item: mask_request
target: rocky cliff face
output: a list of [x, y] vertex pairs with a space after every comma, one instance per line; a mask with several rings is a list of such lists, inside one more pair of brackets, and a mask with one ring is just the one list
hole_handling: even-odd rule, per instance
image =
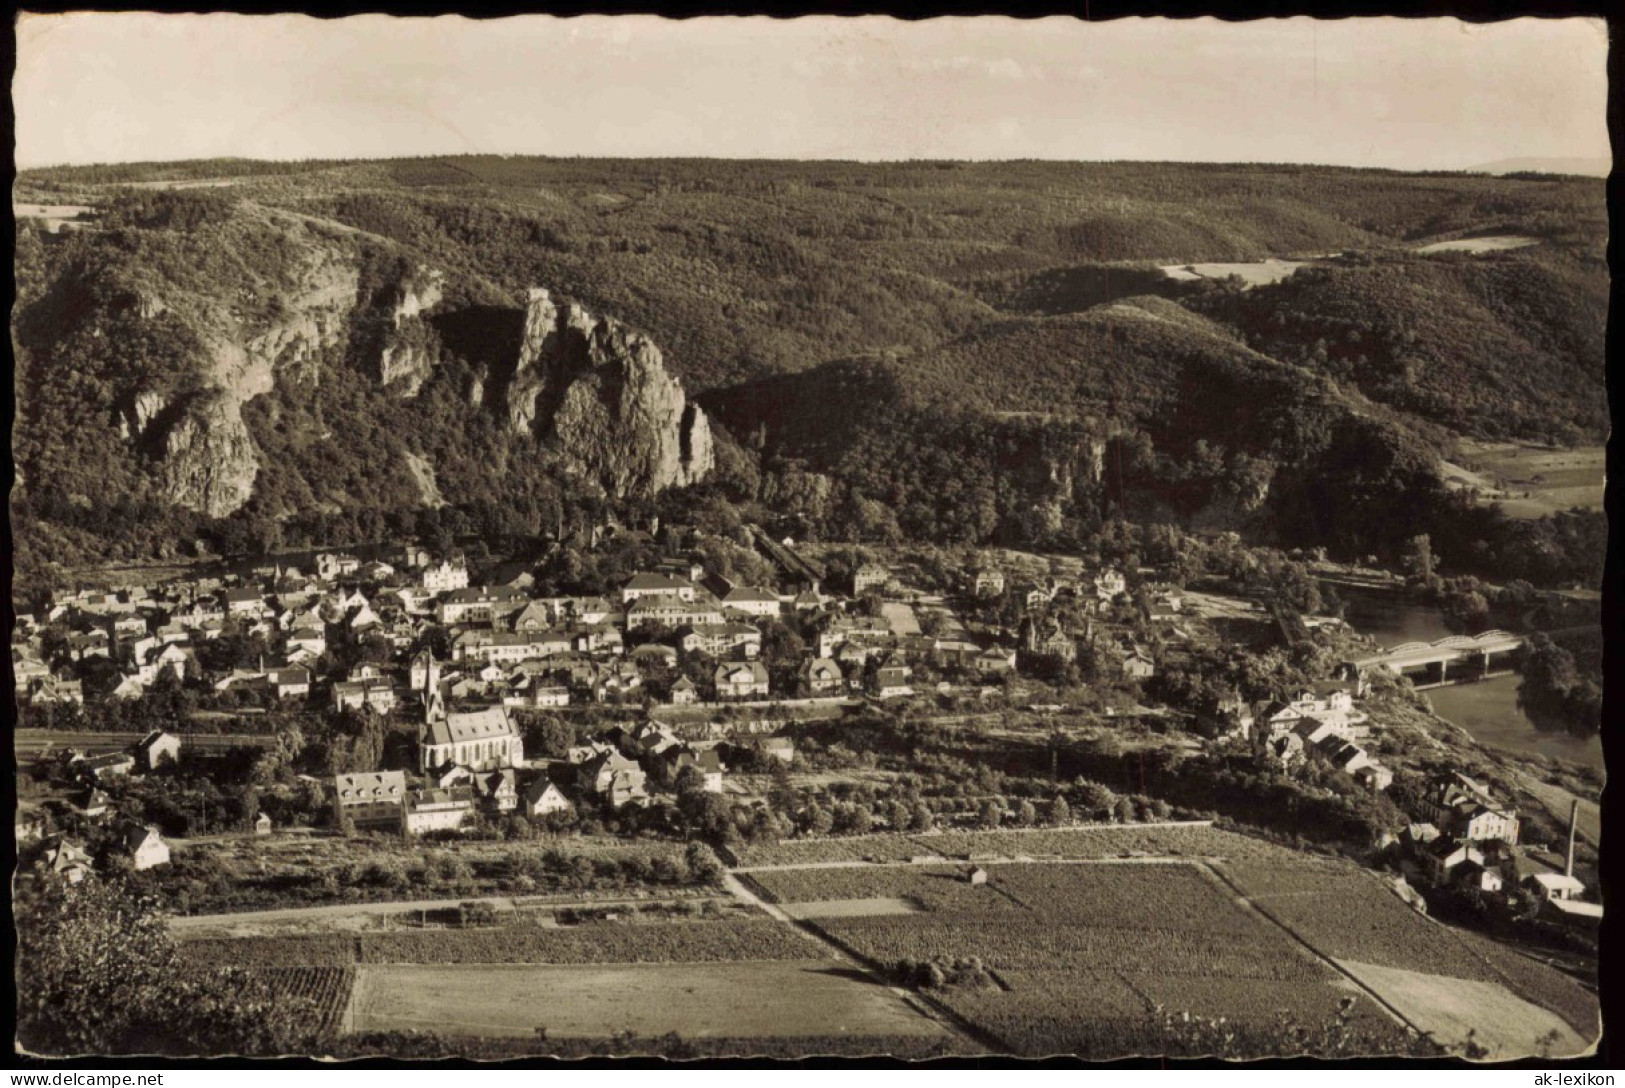
[[650, 494], [665, 488], [698, 482], [712, 470], [715, 461], [709, 422], [697, 405], [689, 403], [680, 382], [666, 371], [660, 350], [646, 337], [609, 318], [595, 316], [576, 304], [556, 302], [546, 289], [533, 289], [529, 295], [519, 356], [503, 402], [512, 430], [535, 433], [549, 442], [570, 467], [593, 478], [613, 495]]
[[245, 322], [220, 303], [196, 315], [209, 355], [203, 377], [204, 394], [191, 399], [163, 440], [162, 489], [169, 501], [214, 517], [225, 517], [243, 506], [251, 496], [260, 458], [240, 412], [244, 403], [272, 389], [280, 373], [288, 380], [317, 382], [321, 354], [343, 337], [357, 297], [358, 271], [353, 261], [335, 249], [312, 247], [306, 250], [291, 287], [283, 291], [269, 313]]
[[381, 382], [405, 398], [415, 397], [432, 372], [435, 361], [421, 316], [443, 300], [443, 275], [435, 269], [418, 279], [402, 284], [398, 298], [390, 314], [390, 330], [386, 335], [379, 365]]

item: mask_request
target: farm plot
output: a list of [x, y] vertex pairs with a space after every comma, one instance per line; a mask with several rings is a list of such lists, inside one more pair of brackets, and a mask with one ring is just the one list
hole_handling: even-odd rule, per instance
[[521, 923], [476, 929], [411, 930], [343, 935], [332, 934], [262, 937], [187, 939], [179, 944], [188, 961], [206, 966], [245, 967], [343, 966], [360, 963], [453, 964], [555, 963], [565, 964], [754, 961], [809, 958], [817, 948], [783, 924], [762, 919], [749, 921], [683, 922], [638, 924], [602, 923], [556, 928]]
[[915, 856], [935, 853], [928, 847], [923, 847], [909, 836], [900, 834], [876, 834], [840, 838], [785, 840], [775, 843], [760, 843], [731, 847], [740, 867], [819, 864], [833, 862], [906, 861]]
[[1439, 925], [1410, 908], [1376, 878], [1358, 869], [1287, 872], [1275, 871], [1260, 872], [1244, 865], [1227, 869], [1254, 903], [1292, 930], [1324, 956], [1472, 980], [1498, 981], [1484, 958], [1466, 946], [1451, 928]]
[[310, 934], [236, 938], [183, 938], [176, 943], [184, 961], [206, 966], [256, 968], [295, 967], [340, 967], [357, 963], [360, 957], [355, 936], [338, 934]]
[[890, 989], [831, 961], [620, 966], [505, 966], [385, 965], [364, 967], [356, 999], [355, 1031], [432, 1030], [452, 1035], [532, 1037], [543, 1027], [549, 1037], [606, 1037], [630, 1031], [643, 1038], [678, 1032], [686, 1039], [730, 1038], [946, 1036], [943, 1027], [914, 1009]]
[[[1331, 1022], [1353, 992], [1340, 974], [1307, 952], [1276, 924], [1239, 904], [1231, 892], [1192, 864], [1011, 863], [988, 866], [989, 885], [949, 884], [964, 891], [920, 913], [885, 917], [822, 917], [809, 923], [841, 947], [884, 969], [903, 962], [981, 961], [985, 985], [955, 982], [923, 991], [1013, 1052], [1025, 1055], [1076, 1053], [1099, 1057], [1154, 1051], [1170, 1045], [1154, 1010], [1222, 1018], [1251, 1032], [1261, 1053], [1284, 1012], [1308, 1028]], [[924, 867], [859, 867], [839, 869], [841, 896], [886, 895], [911, 899], [933, 874]], [[1376, 1052], [1403, 1049], [1403, 1029], [1366, 998], [1356, 997], [1351, 1015]], [[823, 871], [756, 873], [756, 879], [783, 892], [814, 892]]]
[[314, 1009], [312, 1018], [318, 1031], [325, 1033], [341, 1031], [356, 978], [356, 969], [352, 967], [304, 967], [249, 969], [254, 976], [266, 982], [280, 999], [311, 1003]]
[[838, 900], [899, 899], [909, 901], [922, 910], [970, 915], [1023, 909], [993, 887], [969, 885], [957, 869], [938, 866], [857, 866], [848, 867], [773, 871], [751, 873], [748, 879], [772, 902], [784, 904], [818, 903]]
[[359, 941], [362, 963], [441, 964], [524, 964], [678, 963], [806, 959], [816, 947], [781, 923], [762, 920], [739, 922], [691, 922], [640, 925], [596, 924], [557, 929], [519, 925], [485, 929], [367, 934]]
[[[1318, 867], [1290, 871], [1241, 865], [1225, 869], [1259, 906], [1328, 958], [1461, 981], [1494, 984], [1560, 1017], [1566, 1027], [1589, 1039], [1597, 1035], [1598, 1005], [1596, 997], [1564, 974], [1485, 938], [1431, 920], [1411, 909], [1372, 875], [1359, 870]], [[1504, 1003], [1493, 1003], [1485, 1009], [1505, 1008]], [[1484, 1030], [1495, 1030], [1486, 1015]]]
[[1098, 859], [1144, 856], [1184, 858], [1216, 857], [1237, 860], [1283, 859], [1301, 863], [1301, 854], [1257, 839], [1207, 826], [1145, 824], [1036, 829], [1029, 831], [952, 831], [911, 835], [881, 834], [830, 839], [790, 840], [735, 848], [740, 867], [811, 865], [831, 862], [904, 861], [917, 857], [1058, 857]]
[[955, 1013], [999, 1041], [1010, 1052], [1027, 1056], [1074, 1054], [1084, 1057], [1115, 1057], [1156, 1048], [1150, 1004], [1122, 978], [1110, 973], [1048, 971], [1000, 973], [1011, 989], [986, 988], [945, 992], [937, 998]]
[[1486, 1059], [1503, 1060], [1537, 1055], [1545, 1046], [1553, 1057], [1573, 1056], [1588, 1049], [1593, 1036], [1582, 1036], [1555, 1014], [1521, 998], [1499, 983], [1458, 979], [1343, 960], [1340, 965], [1440, 1043], [1453, 1048], [1464, 1046], [1469, 1037], [1487, 1050]]
[[862, 898], [854, 899], [828, 900], [790, 904], [784, 907], [785, 913], [793, 919], [804, 920], [819, 918], [866, 917], [916, 913], [921, 909], [912, 900], [897, 898]]

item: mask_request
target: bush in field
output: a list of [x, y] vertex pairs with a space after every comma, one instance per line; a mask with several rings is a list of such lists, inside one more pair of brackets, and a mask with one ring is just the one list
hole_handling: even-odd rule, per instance
[[705, 843], [690, 843], [685, 852], [685, 860], [691, 883], [703, 885], [721, 885], [726, 870], [712, 848]]

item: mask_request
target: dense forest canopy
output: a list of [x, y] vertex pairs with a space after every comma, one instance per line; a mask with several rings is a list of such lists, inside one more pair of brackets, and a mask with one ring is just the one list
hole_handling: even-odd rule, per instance
[[[646, 333], [717, 422], [717, 471], [676, 505], [733, 507], [735, 516], [795, 515], [814, 536], [1068, 546], [1110, 516], [1238, 530], [1263, 541], [1386, 554], [1425, 531], [1458, 569], [1588, 581], [1599, 564], [1600, 513], [1515, 523], [1443, 489], [1437, 469], [1459, 436], [1580, 445], [1605, 435], [1603, 345], [1608, 287], [1602, 181], [1249, 165], [910, 162], [893, 164], [469, 158], [272, 164], [231, 161], [51, 169], [21, 174], [16, 199], [91, 207], [83, 221], [57, 233], [25, 218], [18, 233], [16, 526], [19, 570], [44, 577], [45, 565], [367, 539], [421, 532], [539, 534], [602, 512], [606, 499], [563, 471], [547, 442], [504, 426], [496, 391], [515, 365], [525, 289], [538, 285]], [[177, 476], [173, 455], [198, 417], [215, 423], [212, 452], [257, 462], [246, 502], [213, 512], [174, 499], [214, 484]], [[1271, 258], [1309, 262], [1274, 284], [1166, 275], [1163, 268]], [[1510, 235], [1531, 244], [1485, 253], [1418, 253], [1423, 242]], [[417, 380], [405, 393], [380, 374], [384, 351], [412, 361]], [[439, 286], [420, 314], [402, 301], [433, 277]]]

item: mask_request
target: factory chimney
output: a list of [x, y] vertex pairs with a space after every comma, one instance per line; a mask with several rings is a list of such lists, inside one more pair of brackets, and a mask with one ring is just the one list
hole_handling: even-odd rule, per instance
[[1566, 858], [1565, 876], [1573, 878], [1575, 845], [1578, 809], [1579, 802], [1576, 798], [1571, 805], [1571, 815]]

